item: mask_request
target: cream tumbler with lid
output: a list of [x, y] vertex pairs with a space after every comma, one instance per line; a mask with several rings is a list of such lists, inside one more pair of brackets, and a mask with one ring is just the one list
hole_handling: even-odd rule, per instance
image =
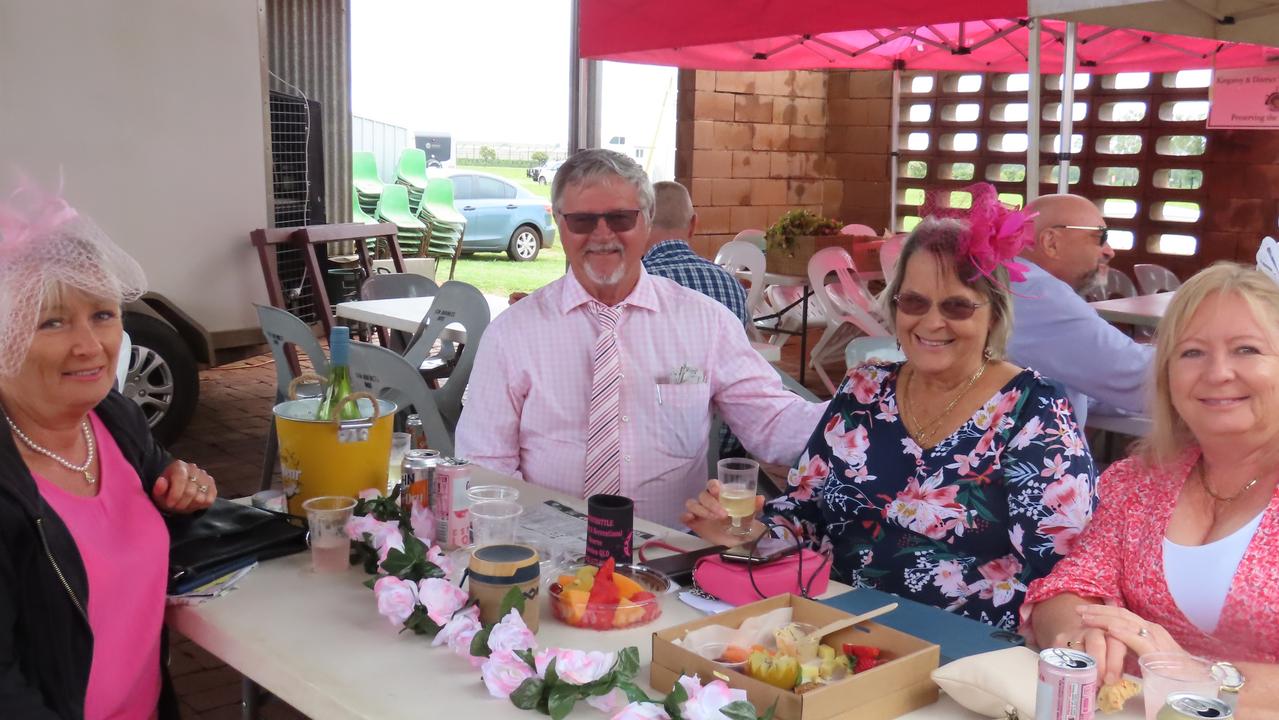
[[531, 547], [514, 544], [481, 546], [472, 553], [467, 573], [470, 597], [476, 600], [480, 609], [480, 621], [486, 624], [499, 622], [503, 599], [512, 588], [518, 588], [524, 599], [524, 609], [521, 614], [526, 626], [533, 632], [538, 631], [540, 610], [540, 570], [538, 553]]

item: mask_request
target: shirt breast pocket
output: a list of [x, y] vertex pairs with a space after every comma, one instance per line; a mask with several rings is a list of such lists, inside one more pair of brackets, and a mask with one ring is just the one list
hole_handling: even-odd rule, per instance
[[691, 458], [701, 452], [708, 437], [710, 410], [709, 384], [704, 383], [686, 383], [682, 384], [657, 384], [657, 418], [664, 447], [670, 455], [683, 458]]

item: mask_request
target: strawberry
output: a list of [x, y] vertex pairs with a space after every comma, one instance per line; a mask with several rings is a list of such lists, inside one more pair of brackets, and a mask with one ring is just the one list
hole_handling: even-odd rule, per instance
[[842, 650], [845, 655], [858, 660], [864, 659], [879, 659], [881, 651], [880, 648], [871, 646], [858, 645], [850, 643], [843, 643]]

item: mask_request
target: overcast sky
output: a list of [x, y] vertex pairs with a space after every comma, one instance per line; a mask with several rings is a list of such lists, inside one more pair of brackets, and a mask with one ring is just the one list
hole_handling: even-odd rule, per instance
[[[563, 144], [567, 141], [570, 4], [568, 0], [473, 0], [455, 3], [438, 0], [351, 0], [352, 108], [355, 115], [406, 127], [412, 130], [450, 131], [456, 141]], [[607, 63], [604, 76], [604, 135], [627, 135], [629, 144], [649, 145], [655, 135], [674, 137], [675, 73], [672, 69]]]

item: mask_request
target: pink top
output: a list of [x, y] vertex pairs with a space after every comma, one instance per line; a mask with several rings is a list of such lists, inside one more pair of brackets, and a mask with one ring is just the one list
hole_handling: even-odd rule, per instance
[[75, 540], [87, 574], [89, 591], [88, 614], [94, 640], [93, 656], [85, 702], [85, 720], [116, 718], [150, 718], [155, 714], [161, 687], [160, 664], [160, 638], [165, 602], [169, 538], [166, 524], [145, 491], [135, 470], [125, 459], [111, 435], [95, 414], [90, 416], [100, 460], [99, 493], [93, 497], [77, 497], [33, 473], [42, 496], [61, 518]]
[[1093, 519], [1078, 540], [1073, 553], [1058, 563], [1049, 576], [1030, 583], [1022, 610], [1024, 631], [1029, 630], [1033, 605], [1065, 592], [1113, 600], [1145, 619], [1163, 626], [1186, 651], [1210, 658], [1274, 663], [1279, 660], [1279, 564], [1274, 561], [1279, 552], [1279, 491], [1275, 492], [1238, 567], [1215, 630], [1210, 635], [1192, 623], [1179, 609], [1167, 586], [1162, 545], [1177, 498], [1200, 453], [1194, 448], [1166, 468], [1152, 473], [1139, 460], [1128, 459], [1113, 465], [1101, 476], [1099, 491], [1102, 498]]
[[[669, 526], [678, 526], [685, 501], [704, 489], [707, 478], [706, 457], [712, 409], [720, 415], [750, 452], [769, 462], [790, 464], [799, 456], [823, 414], [825, 403], [810, 403], [785, 390], [776, 371], [751, 346], [739, 319], [718, 302], [666, 279], [642, 273], [617, 326], [623, 376], [620, 402], [621, 492], [635, 500], [636, 515]], [[600, 331], [590, 296], [570, 272], [499, 314], [485, 332], [468, 386], [468, 398], [457, 428], [456, 454], [482, 466], [580, 497], [583, 492], [586, 430], [593, 371], [592, 349]], [[659, 385], [684, 365], [704, 373], [704, 381]]]

